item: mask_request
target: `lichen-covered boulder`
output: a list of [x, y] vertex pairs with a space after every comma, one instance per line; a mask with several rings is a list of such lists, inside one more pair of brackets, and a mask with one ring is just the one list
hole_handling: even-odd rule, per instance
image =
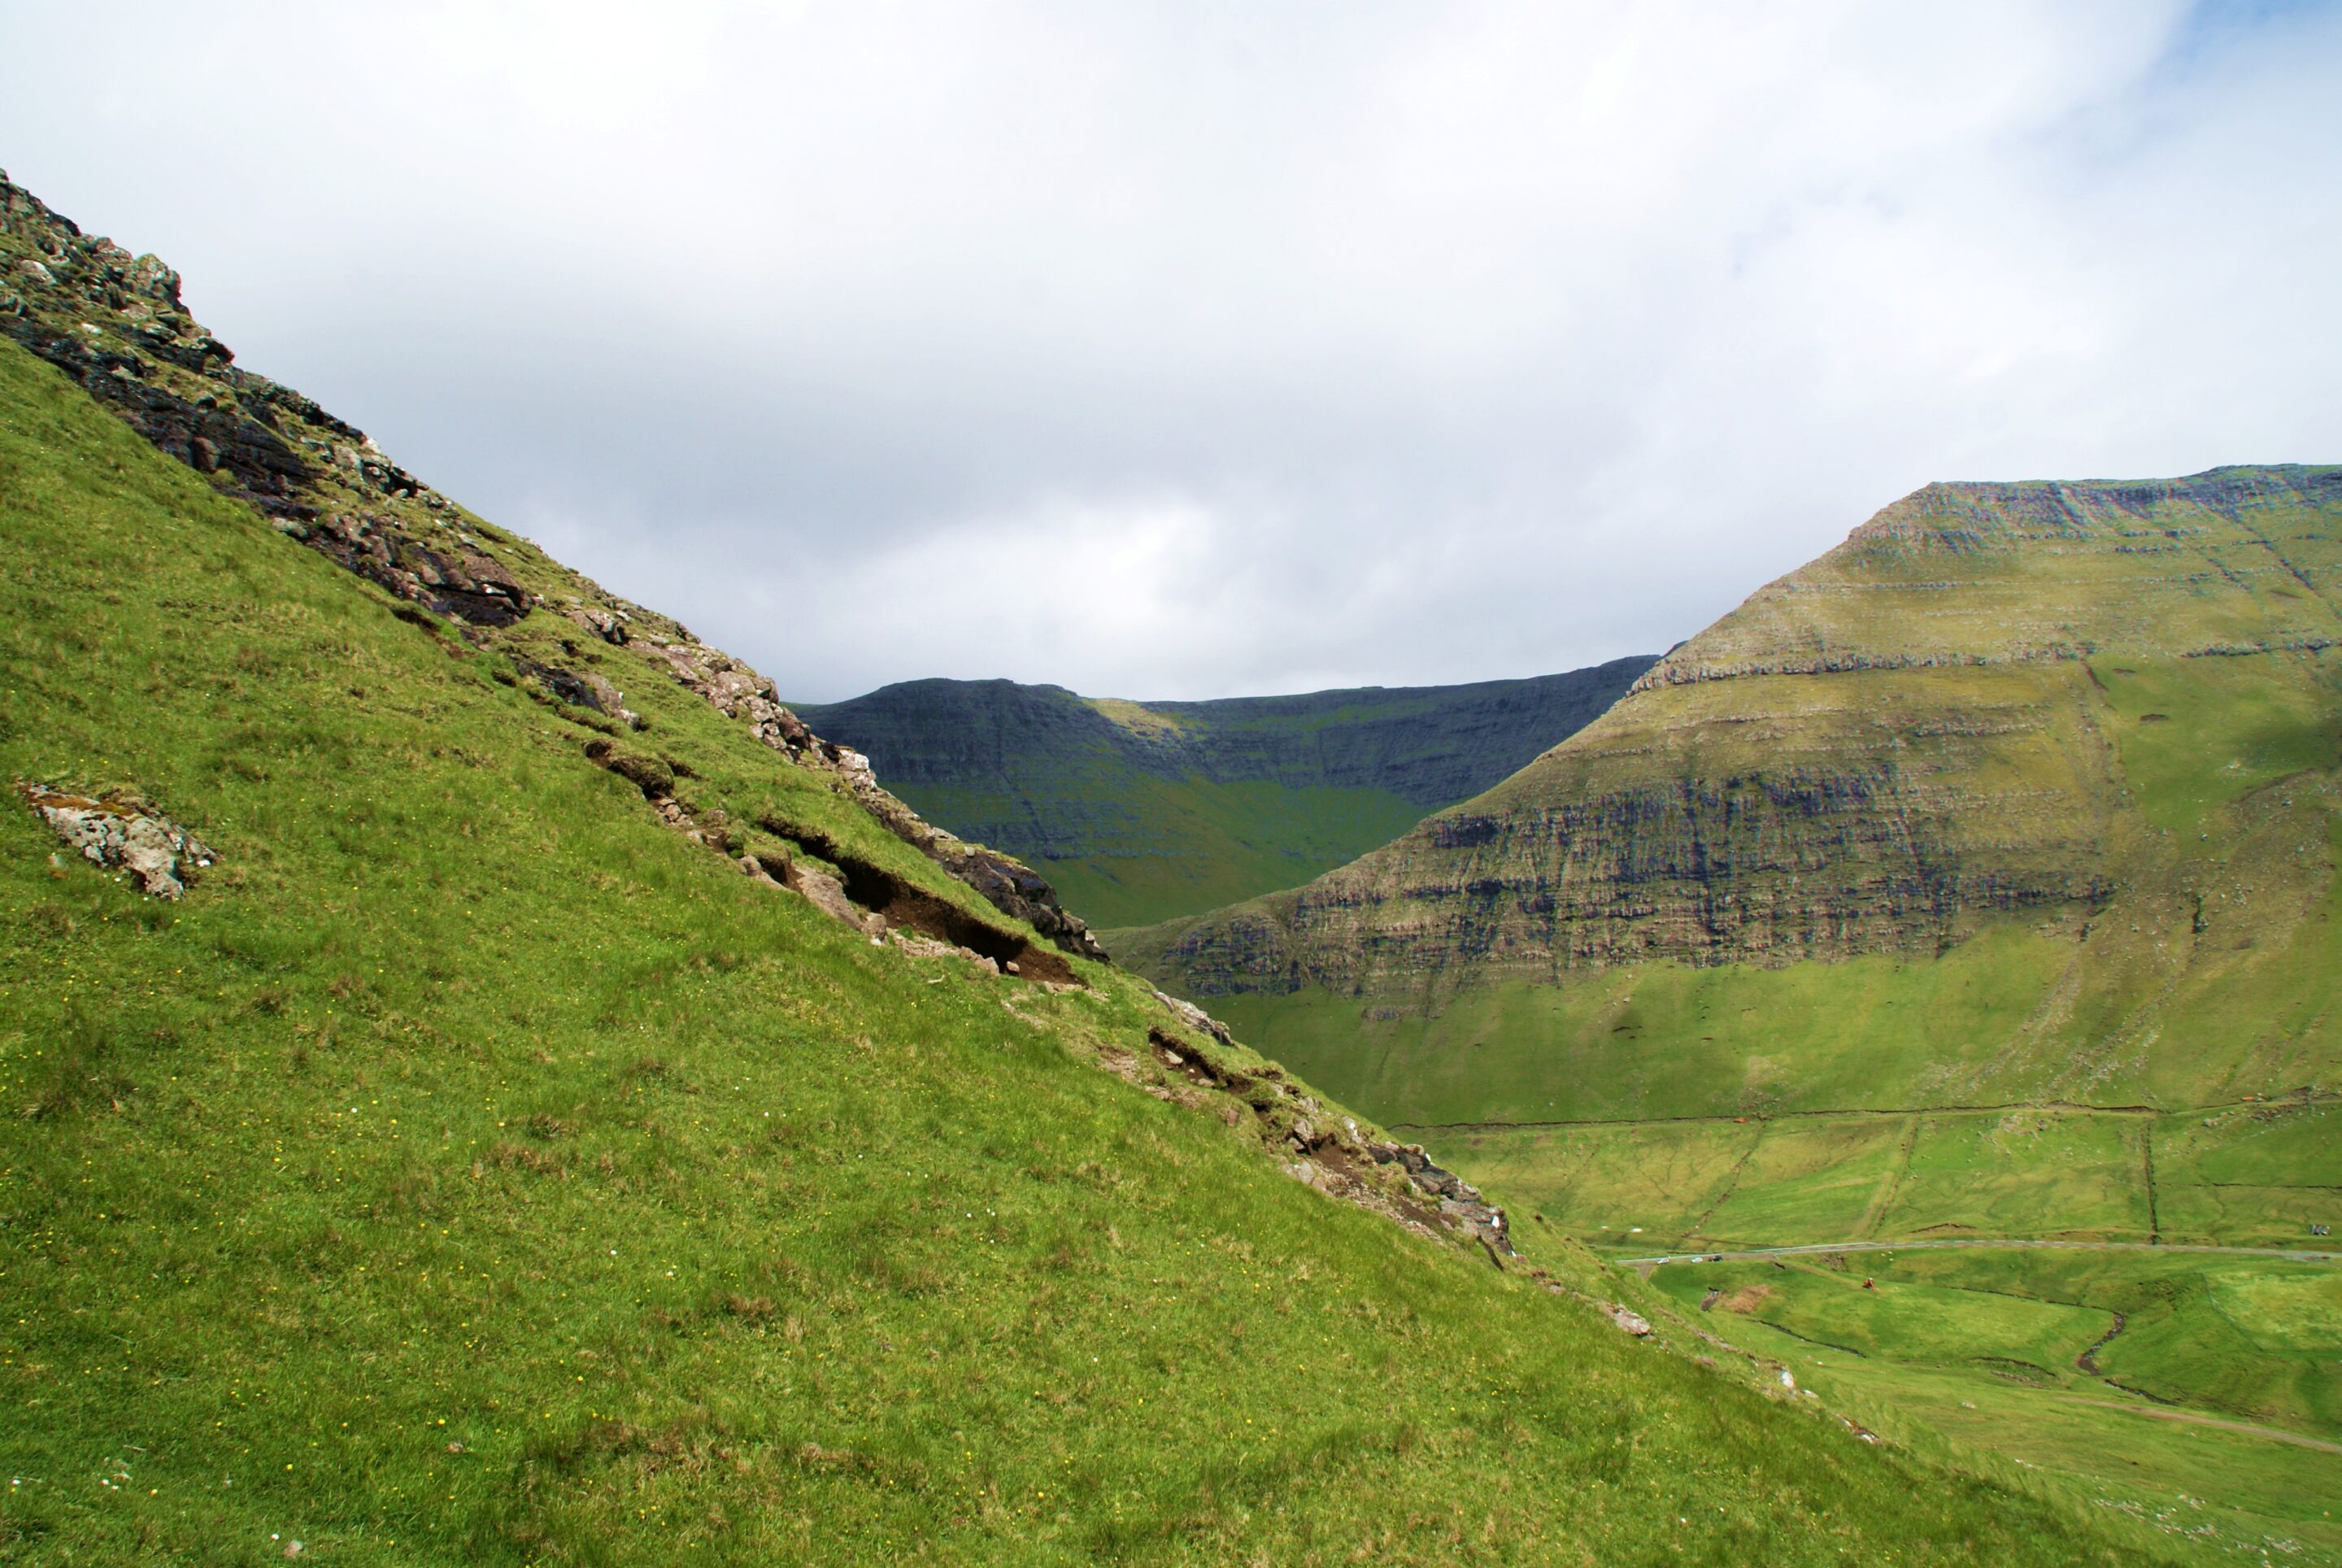
[[151, 809], [145, 801], [115, 793], [94, 798], [35, 784], [19, 784], [19, 792], [65, 844], [95, 865], [125, 869], [147, 895], [175, 900], [216, 857], [190, 833]]

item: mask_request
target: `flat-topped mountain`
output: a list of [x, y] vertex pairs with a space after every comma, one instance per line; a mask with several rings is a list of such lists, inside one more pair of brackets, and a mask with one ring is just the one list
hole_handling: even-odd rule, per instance
[[1316, 988], [1426, 1001], [1504, 980], [1552, 984], [1573, 971], [1657, 960], [1776, 965], [1878, 952], [1935, 956], [1999, 916], [2064, 920], [2072, 931], [2116, 902], [2198, 950], [2195, 923], [2230, 817], [2277, 779], [2332, 765], [2336, 643], [2342, 636], [2342, 469], [2280, 467], [2128, 484], [1935, 485], [1889, 508], [1816, 563], [1776, 582], [1653, 666], [1606, 715], [1478, 798], [1435, 815], [1396, 841], [1294, 892], [1156, 933], [1136, 950], [1204, 995]]
[[895, 792], [950, 830], [1045, 866], [1069, 906], [1101, 927], [1140, 925], [1297, 884], [1402, 834], [1428, 812], [1474, 796], [1592, 720], [1654, 662], [1638, 656], [1566, 674], [1441, 687], [1339, 689], [1309, 694], [1185, 702], [1088, 699], [1055, 686], [936, 679], [896, 684], [843, 703], [797, 707], [821, 733], [866, 754]]

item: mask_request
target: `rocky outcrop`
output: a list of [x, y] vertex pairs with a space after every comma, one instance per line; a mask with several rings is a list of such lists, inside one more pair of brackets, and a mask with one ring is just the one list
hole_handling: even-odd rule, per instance
[[676, 678], [727, 715], [746, 720], [764, 743], [802, 765], [825, 769], [838, 779], [866, 812], [949, 874], [970, 886], [1005, 913], [1026, 921], [1066, 952], [1097, 961], [1111, 961], [1084, 921], [1063, 908], [1050, 884], [1023, 862], [981, 845], [972, 844], [931, 823], [879, 784], [866, 756], [821, 738], [779, 701], [775, 684], [738, 660], [695, 643], [653, 641], [647, 648]]
[[1421, 1233], [1476, 1244], [1499, 1269], [1516, 1257], [1506, 1214], [1468, 1182], [1433, 1163], [1420, 1145], [1397, 1143], [1361, 1126], [1355, 1118], [1324, 1103], [1272, 1062], [1244, 1062], [1226, 1027], [1189, 1003], [1157, 994], [1175, 1017], [1211, 1043], [1160, 1027], [1150, 1029], [1145, 1057], [1109, 1050], [1103, 1064], [1163, 1099], [1198, 1111], [1216, 1109], [1230, 1127], [1246, 1128], [1286, 1163], [1286, 1173], [1322, 1192], [1375, 1211]]
[[1504, 1211], [1490, 1204], [1477, 1188], [1432, 1162], [1421, 1145], [1368, 1141], [1366, 1151], [1379, 1164], [1394, 1165], [1405, 1172], [1412, 1189], [1436, 1202], [1449, 1227], [1481, 1243], [1496, 1258], [1515, 1256]]
[[[608, 738], [596, 738], [585, 746], [586, 759], [633, 784], [666, 823], [686, 838], [729, 859], [748, 877], [796, 893], [820, 910], [875, 940], [892, 940], [919, 954], [956, 953], [991, 970], [1039, 984], [1078, 989], [1083, 982], [1064, 958], [1011, 930], [986, 921], [900, 875], [846, 849], [817, 830], [767, 813], [756, 825], [786, 844], [752, 849], [736, 823], [720, 809], [702, 809], [678, 794], [679, 765], [664, 758], [624, 748]], [[820, 858], [823, 865], [810, 864], [792, 849]]]
[[368, 437], [300, 394], [235, 366], [233, 354], [185, 312], [177, 274], [152, 256], [135, 256], [103, 237], [91, 236], [0, 173], [0, 254], [17, 257], [0, 298], [0, 330], [63, 371], [160, 450], [207, 476], [222, 492], [254, 504], [286, 532], [398, 597], [475, 627], [507, 627], [529, 613], [533, 597], [475, 531], [483, 526], [389, 460]]
[[512, 626], [528, 613], [533, 598], [510, 570], [467, 540], [424, 542], [391, 518], [362, 512], [339, 512], [312, 520], [293, 520], [284, 530], [305, 541], [347, 568], [401, 597], [474, 627]]
[[1157, 990], [1153, 992], [1155, 997], [1173, 1016], [1188, 1028], [1211, 1036], [1224, 1046], [1234, 1045], [1233, 1037], [1227, 1026], [1213, 1018], [1201, 1008], [1192, 1002]]
[[37, 784], [18, 783], [17, 792], [72, 851], [96, 866], [122, 869], [147, 896], [175, 901], [216, 858], [213, 851], [141, 798], [116, 792], [93, 798]]
[[1623, 1303], [1611, 1303], [1606, 1311], [1613, 1324], [1622, 1332], [1636, 1338], [1648, 1338], [1653, 1332], [1653, 1327], [1647, 1319]]
[[578, 671], [515, 656], [512, 661], [517, 674], [535, 681], [544, 691], [559, 701], [597, 712], [634, 728], [641, 727], [640, 716], [624, 707], [623, 693], [605, 677], [591, 670]]

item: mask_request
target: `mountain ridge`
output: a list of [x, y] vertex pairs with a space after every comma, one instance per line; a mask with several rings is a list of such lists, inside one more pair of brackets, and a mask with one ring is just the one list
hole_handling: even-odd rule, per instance
[[1060, 687], [939, 679], [898, 683], [843, 703], [798, 707], [817, 729], [871, 758], [896, 792], [960, 835], [1048, 865], [1069, 901], [1104, 927], [1119, 927], [1297, 883], [1405, 830], [1426, 812], [1471, 796], [1593, 719], [1652, 663], [1636, 656], [1560, 675], [1441, 687], [1338, 689], [1289, 696], [1151, 702], [1086, 698]]
[[[1985, 914], [2103, 904], [2109, 805], [2095, 659], [2122, 654], [2185, 664], [2258, 655], [2322, 656], [2342, 626], [2331, 587], [2256, 528], [2256, 517], [2324, 518], [2305, 547], [2323, 568], [2342, 470], [2294, 466], [2091, 487], [2054, 485], [1929, 487], [1886, 509], [1813, 565], [1766, 586], [1731, 614], [1662, 658], [1606, 717], [1476, 799], [1436, 815], [1401, 840], [1293, 893], [1184, 929], [1136, 940], [1149, 961], [1206, 994], [1311, 983], [1362, 994], [1432, 972], [1449, 950], [1551, 974], [1578, 964], [1671, 957], [1705, 963], [1934, 949]], [[1361, 920], [1386, 928], [1365, 968], [1339, 933]], [[1931, 560], [1961, 559], [1971, 579], [1937, 579]], [[2045, 584], [2017, 569], [2020, 555], [2049, 575]]]

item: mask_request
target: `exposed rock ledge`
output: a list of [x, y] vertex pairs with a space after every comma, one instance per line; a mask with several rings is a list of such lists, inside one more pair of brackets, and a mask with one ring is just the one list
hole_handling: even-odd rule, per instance
[[[775, 683], [728, 655], [694, 640], [655, 641], [646, 649], [678, 680], [728, 717], [747, 720], [761, 741], [800, 765], [824, 769], [837, 777], [862, 807], [896, 836], [954, 877], [972, 887], [1004, 913], [1024, 920], [1065, 951], [1098, 961], [1110, 961], [1106, 951], [1080, 919], [1064, 909], [1048, 882], [1018, 859], [982, 846], [970, 844], [926, 820], [879, 784], [866, 756], [821, 739], [779, 701]], [[581, 614], [574, 618], [591, 628], [596, 623]]]
[[1420, 1144], [1402, 1144], [1361, 1128], [1356, 1120], [1325, 1105], [1273, 1062], [1240, 1061], [1226, 1026], [1191, 1004], [1157, 991], [1171, 1017], [1195, 1036], [1159, 1027], [1150, 1028], [1145, 1058], [1109, 1050], [1101, 1063], [1156, 1097], [1198, 1111], [1214, 1108], [1231, 1128], [1249, 1122], [1264, 1146], [1281, 1156], [1288, 1175], [1322, 1192], [1380, 1214], [1420, 1234], [1476, 1242], [1499, 1269], [1516, 1258], [1506, 1215], [1475, 1187], [1433, 1162]]
[[1861, 671], [1982, 667], [2073, 660], [2087, 657], [2089, 649], [2061, 644], [1993, 652], [1943, 650], [1929, 652], [1898, 651], [1821, 652], [1762, 660], [1746, 660], [1720, 664], [1662, 662], [1638, 678], [1629, 689], [1634, 694], [1666, 687], [1772, 676], [1838, 674]]

